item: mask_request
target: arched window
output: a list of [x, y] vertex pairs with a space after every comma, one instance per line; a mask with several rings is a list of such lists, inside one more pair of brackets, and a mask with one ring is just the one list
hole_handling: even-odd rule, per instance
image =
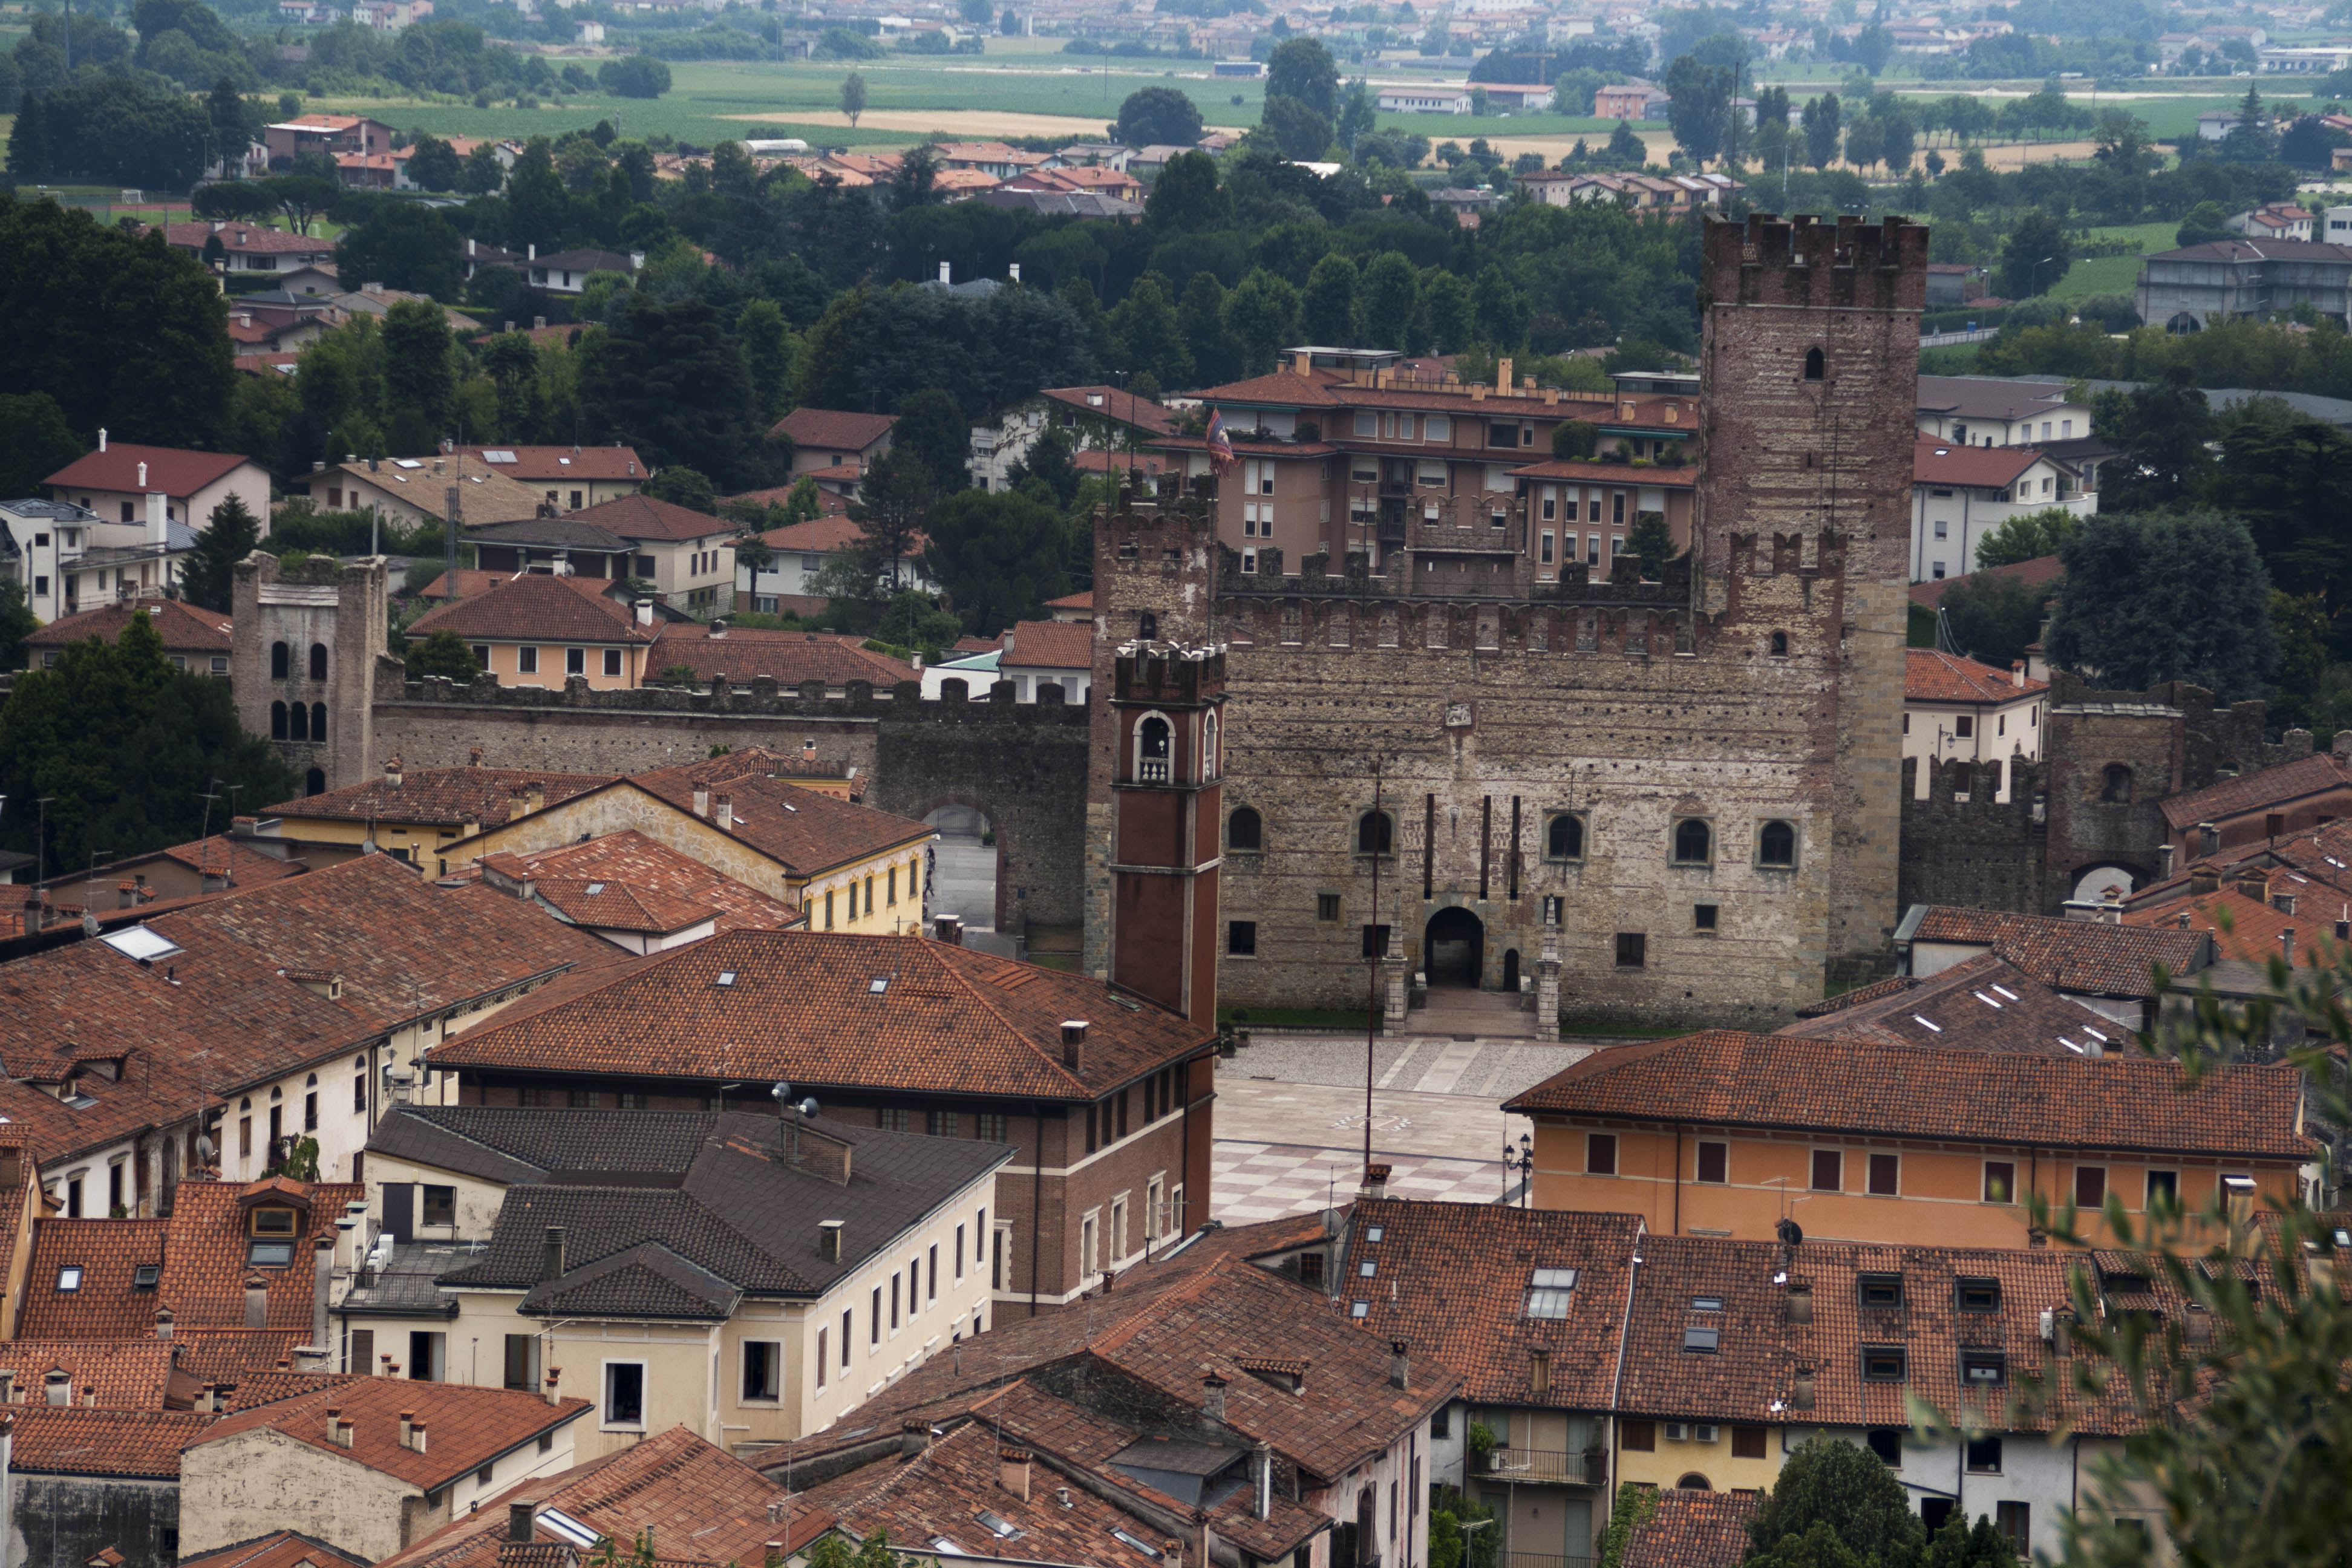
[[1140, 613], [1139, 616], [1138, 636], [1139, 639], [1149, 641], [1157, 639], [1157, 618], [1155, 614], [1148, 611]]
[[1263, 845], [1263, 829], [1261, 815], [1256, 809], [1244, 806], [1233, 810], [1228, 819], [1227, 847], [1230, 851], [1251, 852], [1261, 851]]
[[1213, 710], [1205, 717], [1203, 728], [1202, 776], [1204, 781], [1215, 779], [1219, 773], [1219, 756], [1220, 727], [1219, 717]]
[[323, 770], [315, 767], [309, 770], [306, 774], [305, 790], [306, 795], [316, 795], [325, 792], [326, 783]]
[[328, 651], [324, 643], [313, 643], [310, 648], [309, 662], [310, 679], [322, 681], [328, 679]]
[[1824, 379], [1825, 368], [1825, 357], [1822, 347], [1816, 346], [1808, 350], [1804, 362], [1803, 379], [1807, 381], [1821, 381]]
[[1673, 843], [1673, 860], [1679, 864], [1706, 864], [1710, 858], [1711, 830], [1707, 822], [1703, 819], [1692, 817], [1681, 819], [1675, 828]]
[[1770, 634], [1769, 647], [1770, 657], [1787, 657], [1790, 651], [1788, 634], [1784, 631], [1775, 631]]
[[1136, 780], [1145, 783], [1169, 783], [1173, 730], [1166, 718], [1153, 713], [1145, 717], [1139, 722], [1136, 731]]
[[1554, 860], [1574, 860], [1582, 858], [1584, 846], [1584, 825], [1580, 816], [1562, 814], [1551, 817], [1547, 829], [1546, 858]]
[[249, 1111], [251, 1108], [251, 1100], [249, 1096], [241, 1099], [239, 1108], [240, 1111]]
[[283, 1092], [282, 1088], [273, 1088], [270, 1096], [271, 1102], [276, 1103], [283, 1100]]
[[1360, 854], [1391, 854], [1394, 852], [1392, 817], [1384, 811], [1366, 812], [1358, 821], [1355, 838], [1356, 852]]
[[1711, 1488], [1708, 1479], [1702, 1474], [1693, 1472], [1683, 1475], [1675, 1484], [1677, 1489], [1702, 1491], [1710, 1491]]
[[1758, 857], [1759, 864], [1769, 867], [1793, 867], [1796, 855], [1796, 837], [1792, 826], [1786, 821], [1767, 821], [1759, 830]]
[[317, 1074], [313, 1072], [307, 1076], [306, 1082], [306, 1088], [316, 1088], [318, 1082]]
[[289, 705], [289, 739], [297, 742], [303, 742], [309, 739], [309, 724], [310, 711], [308, 704], [296, 702]]
[[290, 674], [290, 651], [289, 646], [281, 640], [271, 644], [270, 658], [270, 678], [280, 681], [289, 679]]
[[2126, 764], [2112, 763], [2105, 767], [2100, 798], [2103, 803], [2129, 804], [2133, 797], [2133, 777], [2131, 769]]
[[324, 742], [327, 738], [327, 709], [323, 703], [311, 704], [311, 738], [314, 742]]
[[283, 741], [289, 738], [288, 705], [282, 701], [273, 701], [271, 708], [271, 739]]

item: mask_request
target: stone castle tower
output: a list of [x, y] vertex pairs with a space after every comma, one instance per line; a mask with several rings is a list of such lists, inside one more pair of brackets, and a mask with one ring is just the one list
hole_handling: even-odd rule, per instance
[[310, 794], [368, 779], [374, 766], [373, 700], [375, 666], [387, 648], [387, 563], [381, 556], [344, 564], [324, 555], [307, 558], [283, 575], [278, 558], [257, 551], [235, 569], [233, 643], [236, 698], [241, 723], [249, 732], [268, 737]]

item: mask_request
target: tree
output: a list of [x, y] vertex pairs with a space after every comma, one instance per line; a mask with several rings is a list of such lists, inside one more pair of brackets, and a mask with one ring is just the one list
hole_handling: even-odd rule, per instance
[[1979, 569], [2007, 565], [2056, 554], [2067, 537], [2074, 531], [2078, 519], [2064, 507], [2053, 507], [2032, 512], [2014, 514], [1979, 537], [1975, 559]]
[[1217, 385], [1236, 378], [1240, 373], [1240, 348], [1226, 322], [1228, 293], [1213, 271], [1202, 270], [1192, 275], [1178, 306], [1178, 328], [1192, 360], [1195, 380], [1202, 386]]
[[1057, 510], [1017, 492], [965, 490], [946, 499], [931, 513], [928, 524], [929, 544], [923, 558], [925, 575], [943, 585], [967, 631], [992, 636], [1017, 620], [1039, 616], [1044, 604], [1070, 591], [1065, 564], [1067, 526]]
[[1278, 96], [1295, 100], [1328, 121], [1337, 116], [1339, 73], [1327, 47], [1318, 39], [1298, 37], [1275, 46], [1269, 56], [1265, 91], [1269, 100]]
[[443, 627], [407, 646], [404, 656], [406, 679], [419, 681], [438, 677], [470, 686], [482, 672], [468, 643], [455, 632]]
[[854, 130], [866, 106], [867, 99], [866, 84], [861, 73], [853, 69], [843, 80], [839, 89], [839, 100], [841, 109]]
[[1245, 375], [1265, 374], [1273, 368], [1282, 349], [1296, 343], [1300, 309], [1300, 293], [1286, 279], [1261, 267], [1249, 273], [1227, 296], [1224, 318], [1241, 355], [1241, 373]]
[[1216, 161], [1201, 152], [1189, 151], [1171, 158], [1154, 182], [1146, 200], [1146, 214], [1153, 228], [1171, 235], [1195, 235], [1230, 227], [1233, 216], [1232, 198], [1219, 184]]
[[941, 657], [941, 649], [951, 647], [962, 634], [962, 625], [956, 616], [940, 609], [931, 596], [912, 588], [898, 591], [885, 606], [876, 635], [886, 643], [919, 651], [928, 662], [935, 662]]
[[1859, 1445], [1831, 1436], [1811, 1437], [1785, 1459], [1770, 1490], [1759, 1503], [1749, 1528], [1754, 1543], [1748, 1563], [1771, 1562], [1777, 1565], [1837, 1560], [1815, 1555], [1766, 1556], [1801, 1542], [1808, 1553], [1815, 1552], [1814, 1531], [1824, 1529], [1839, 1548], [1862, 1563], [1893, 1565], [1907, 1561], [1921, 1544], [1924, 1531], [1901, 1484], [1876, 1456]]
[[1165, 279], [1157, 272], [1145, 272], [1109, 316], [1109, 325], [1124, 367], [1131, 373], [1149, 373], [1163, 385], [1188, 385], [1192, 371], [1191, 360]]
[[2100, 392], [2093, 396], [2094, 432], [2118, 450], [2120, 458], [2102, 466], [2103, 503], [2123, 511], [2162, 506], [2179, 500], [2200, 489], [2215, 464], [2208, 446], [2217, 424], [2205, 394], [2191, 382], [2185, 365], [2174, 364], [2158, 379], [2126, 391]]
[[2046, 604], [2063, 590], [2058, 584], [2034, 587], [2014, 574], [1979, 572], [1948, 588], [1939, 604], [1952, 645], [1966, 655], [2004, 670], [2022, 656], [2027, 647], [2041, 639]]
[[718, 496], [716, 489], [709, 478], [693, 468], [681, 464], [674, 464], [658, 469], [641, 486], [640, 492], [653, 499], [714, 516], [718, 510]]
[[571, 206], [571, 196], [554, 165], [551, 142], [544, 136], [530, 137], [507, 175], [504, 198], [506, 203], [505, 244], [511, 248], [532, 245], [551, 249], [560, 245]]
[[1676, 555], [1672, 534], [1663, 512], [1644, 510], [1639, 512], [1628, 537], [1630, 552], [1640, 559], [1643, 578], [1649, 581], [1661, 581], [1665, 565]]
[[438, 305], [426, 301], [400, 300], [385, 311], [382, 330], [386, 442], [396, 454], [417, 454], [434, 450], [447, 427], [457, 392], [456, 352], [446, 318]]
[[1453, 353], [1467, 346], [1472, 337], [1473, 303], [1469, 288], [1455, 273], [1433, 267], [1423, 274], [1419, 292], [1420, 331], [1434, 353]]
[[[299, 784], [267, 742], [243, 731], [227, 682], [172, 668], [151, 616], [133, 616], [112, 646], [94, 637], [64, 648], [56, 666], [25, 673], [0, 713], [0, 793], [22, 803], [50, 796], [43, 862], [52, 868], [89, 865], [94, 847], [124, 857], [195, 838], [204, 831], [205, 795], [221, 784], [238, 785], [246, 801], [269, 803], [294, 795]], [[12, 810], [0, 819], [0, 847], [36, 851], [35, 813]]]
[[1815, 169], [1824, 169], [1836, 160], [1840, 141], [1840, 102], [1833, 91], [1808, 100], [1801, 113], [1800, 122], [1804, 139], [1807, 162]]
[[1076, 496], [1081, 476], [1073, 460], [1073, 440], [1058, 423], [1050, 423], [1035, 437], [1026, 453], [1011, 467], [1005, 479], [1008, 490], [1024, 491], [1033, 479], [1052, 493], [1058, 504], [1066, 508]]
[[2023, 299], [2041, 293], [2064, 278], [2072, 263], [2071, 242], [2057, 219], [2038, 206], [2022, 215], [2004, 243], [1999, 274], [2002, 292], [2010, 299]]
[[81, 180], [163, 191], [186, 191], [203, 172], [210, 128], [203, 101], [152, 77], [99, 75], [93, 71], [37, 92], [27, 90], [10, 140], [8, 168], [21, 182]]
[[656, 468], [682, 463], [706, 474], [725, 493], [753, 488], [768, 480], [741, 342], [727, 331], [716, 308], [702, 298], [691, 296], [656, 304], [635, 298], [611, 331], [585, 341], [578, 352], [581, 402], [592, 413], [593, 438], [629, 441]]
[[260, 523], [238, 496], [231, 495], [215, 507], [194, 542], [194, 552], [182, 567], [182, 592], [190, 603], [218, 613], [228, 614], [232, 608], [235, 567], [258, 546], [261, 536]]
[[363, 223], [345, 231], [335, 246], [337, 274], [355, 288], [372, 282], [446, 300], [457, 300], [463, 288], [464, 239], [440, 212], [418, 204], [388, 202], [378, 205]]
[[738, 318], [738, 332], [760, 424], [770, 426], [790, 410], [789, 387], [796, 341], [782, 308], [772, 300], [756, 299], [745, 303]]
[[1199, 109], [1189, 95], [1174, 88], [1150, 86], [1129, 94], [1122, 102], [1113, 133], [1125, 145], [1139, 148], [1154, 145], [1188, 146], [1200, 140], [1204, 126]]
[[1419, 306], [1420, 275], [1410, 260], [1399, 251], [1382, 251], [1364, 268], [1360, 277], [1356, 298], [1357, 323], [1351, 342], [1367, 346], [1378, 346], [1403, 351], [1412, 334]]
[[1355, 334], [1356, 296], [1360, 277], [1356, 263], [1346, 256], [1333, 252], [1316, 263], [1300, 297], [1300, 330], [1311, 343], [1344, 347]]
[[499, 159], [495, 146], [488, 140], [478, 142], [465, 159], [455, 186], [462, 194], [476, 195], [493, 194], [499, 190], [506, 178], [506, 169]]
[[15, 575], [0, 575], [0, 672], [24, 668], [27, 662], [26, 640], [42, 624], [32, 611], [23, 584]]
[[1294, 161], [1318, 161], [1330, 149], [1335, 133], [1331, 118], [1314, 110], [1298, 99], [1269, 95], [1262, 110], [1262, 122], [1271, 133], [1284, 156]]
[[970, 422], [950, 394], [933, 386], [914, 392], [899, 401], [897, 408], [898, 421], [892, 432], [892, 450], [907, 452], [922, 465], [932, 490], [945, 495], [969, 484], [971, 437]]
[[670, 89], [672, 79], [668, 65], [656, 57], [640, 53], [608, 60], [600, 67], [597, 73], [598, 83], [606, 90], [617, 96], [644, 100], [656, 99]]
[[2060, 551], [2068, 581], [2046, 639], [2053, 664], [2093, 675], [2107, 688], [2140, 689], [2179, 679], [2205, 687], [2225, 703], [2258, 694], [2272, 671], [2276, 651], [2270, 618], [2271, 583], [2242, 520], [2211, 510], [2182, 509], [2086, 519]]
[[851, 504], [848, 516], [859, 526], [862, 554], [872, 563], [868, 576], [880, 578], [883, 563], [887, 564], [887, 582], [894, 594], [901, 584], [900, 563], [914, 552], [917, 539], [923, 534], [937, 492], [931, 467], [924, 455], [894, 440], [893, 447], [871, 466], [858, 487], [858, 500]]
[[2176, 244], [2182, 247], [2228, 237], [2233, 233], [2227, 226], [2227, 216], [2219, 202], [2204, 201], [2190, 208], [2176, 232]]
[[1696, 54], [1686, 54], [1672, 61], [1662, 84], [1669, 94], [1668, 119], [1676, 142], [1698, 165], [1717, 158], [1724, 148], [1729, 132], [1730, 104], [1739, 77], [1737, 68], [1704, 64]]
[[1621, 119], [1612, 130], [1604, 154], [1612, 163], [1622, 167], [1639, 168], [1647, 159], [1647, 146], [1633, 130], [1629, 122]]
[[45, 390], [15, 395], [0, 393], [0, 431], [7, 432], [5, 441], [0, 441], [0, 498], [40, 496], [49, 475], [75, 461], [85, 453], [84, 445], [74, 437], [56, 400]]
[[426, 191], [453, 191], [458, 188], [462, 164], [450, 142], [424, 132], [417, 132], [412, 140], [407, 175], [413, 184]]

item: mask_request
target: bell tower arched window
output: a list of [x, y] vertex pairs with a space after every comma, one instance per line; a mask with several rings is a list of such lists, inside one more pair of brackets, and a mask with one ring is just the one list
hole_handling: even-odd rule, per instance
[[1165, 784], [1170, 782], [1173, 731], [1171, 723], [1164, 716], [1155, 713], [1139, 720], [1135, 731], [1135, 760], [1134, 777], [1139, 783]]

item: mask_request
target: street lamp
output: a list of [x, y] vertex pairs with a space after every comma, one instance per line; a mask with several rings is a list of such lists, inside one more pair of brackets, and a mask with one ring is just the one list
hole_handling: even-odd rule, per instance
[[1516, 1146], [1507, 1139], [1503, 1146], [1502, 1162], [1506, 1173], [1504, 1196], [1507, 1201], [1510, 1173], [1517, 1171], [1521, 1176], [1521, 1207], [1528, 1207], [1531, 1195], [1533, 1155], [1530, 1135], [1522, 1132]]
[[2033, 264], [2030, 278], [2033, 285], [2035, 292], [2039, 293], [2039, 270], [2042, 266], [2053, 263], [2056, 259], [2054, 256], [2044, 258]]

